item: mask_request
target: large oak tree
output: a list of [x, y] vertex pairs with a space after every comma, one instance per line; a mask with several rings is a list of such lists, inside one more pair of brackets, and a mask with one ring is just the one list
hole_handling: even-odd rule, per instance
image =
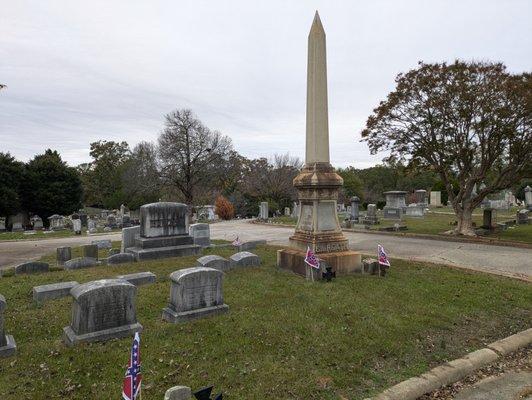
[[[456, 233], [467, 235], [475, 235], [472, 225], [472, 212], [486, 196], [509, 187], [523, 177], [531, 172], [532, 140], [531, 124], [532, 86], [530, 73], [510, 74], [502, 63], [456, 61], [452, 64], [440, 63], [432, 64], [420, 63], [418, 68], [397, 76], [395, 90], [374, 110], [362, 132], [362, 140], [367, 141], [372, 154], [385, 149], [391, 153], [387, 160], [408, 162], [409, 166], [424, 169], [431, 169], [439, 175], [447, 190], [450, 202], [458, 218]], [[453, 190], [453, 183], [458, 183], [458, 191]]]

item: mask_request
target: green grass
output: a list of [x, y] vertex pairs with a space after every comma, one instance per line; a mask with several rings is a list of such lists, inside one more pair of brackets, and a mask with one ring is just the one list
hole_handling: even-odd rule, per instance
[[[428, 234], [438, 235], [455, 228], [451, 223], [457, 220], [455, 214], [444, 214], [431, 212], [426, 214], [424, 218], [407, 217], [403, 218], [402, 223], [406, 225], [408, 229], [405, 233]], [[516, 225], [504, 231], [498, 232], [485, 236], [486, 238], [502, 240], [526, 242], [527, 243], [532, 243], [532, 225]], [[371, 226], [370, 229], [375, 230], [386, 227], [392, 226], [398, 221], [382, 219], [382, 214], [379, 216], [380, 224]], [[283, 216], [270, 219], [272, 222], [291, 225], [295, 225], [297, 220], [293, 218]], [[498, 213], [493, 223], [500, 222], [515, 218], [515, 214], [503, 213]], [[479, 226], [483, 225], [483, 215], [475, 214], [472, 220]], [[364, 229], [362, 224], [359, 229]]]
[[[0, 232], [0, 241], [15, 240], [38, 240], [54, 238], [71, 237], [76, 236], [74, 232], [69, 229], [64, 229], [66, 230], [54, 231], [50, 233], [45, 233], [42, 231], [36, 231], [35, 234], [25, 234], [22, 232]], [[81, 236], [86, 236], [86, 230], [82, 230]], [[121, 232], [120, 228], [112, 231], [113, 232]], [[102, 228], [98, 233], [105, 233]]]
[[[33, 286], [61, 281], [75, 280], [82, 282], [135, 272], [152, 271], [158, 276], [157, 284], [139, 287], [137, 303], [138, 320], [142, 325], [143, 399], [162, 399], [167, 388], [179, 384], [197, 388], [212, 383], [230, 399], [346, 399], [362, 399], [406, 378], [423, 372], [435, 365], [481, 347], [486, 343], [530, 327], [532, 295], [531, 284], [504, 278], [429, 265], [394, 260], [388, 277], [357, 275], [339, 278], [331, 283], [312, 283], [292, 274], [275, 268], [275, 248], [263, 246], [254, 250], [264, 260], [261, 267], [229, 271], [224, 277], [224, 297], [231, 310], [228, 314], [176, 325], [161, 321], [161, 311], [168, 301], [170, 284], [168, 276], [172, 271], [194, 265], [195, 257], [180, 258], [25, 276], [20, 275], [0, 279], [0, 291], [7, 299], [8, 307], [5, 313], [6, 332], [15, 336], [19, 352], [15, 358], [0, 359], [0, 398], [4, 400], [35, 399], [118, 399], [131, 339], [123, 339], [68, 348], [61, 343], [62, 327], [69, 325], [71, 300], [67, 298], [39, 305], [33, 304], [30, 293]], [[228, 247], [204, 252], [229, 256], [234, 251]]]

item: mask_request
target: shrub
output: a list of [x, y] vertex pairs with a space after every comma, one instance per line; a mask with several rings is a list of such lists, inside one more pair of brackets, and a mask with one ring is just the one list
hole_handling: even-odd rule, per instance
[[215, 211], [218, 216], [222, 219], [225, 220], [229, 220], [233, 218], [234, 216], [234, 208], [231, 202], [225, 198], [226, 197], [220, 195], [216, 200], [215, 205]]

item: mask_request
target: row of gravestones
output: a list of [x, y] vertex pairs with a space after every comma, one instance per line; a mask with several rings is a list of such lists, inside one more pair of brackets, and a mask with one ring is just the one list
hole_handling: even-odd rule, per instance
[[[81, 284], [74, 282], [67, 282], [33, 287], [33, 299], [40, 303], [70, 295], [73, 299], [70, 325], [63, 329], [63, 342], [70, 346], [85, 342], [99, 341], [130, 336], [135, 332], [142, 332], [142, 325], [137, 321], [136, 310], [137, 285], [155, 282], [156, 276], [149, 271], [134, 274], [119, 276], [114, 279], [104, 279]], [[232, 268], [260, 265], [260, 258], [251, 252], [240, 252], [233, 255], [227, 260], [219, 256], [206, 256], [198, 259], [196, 267], [176, 271], [171, 274], [170, 303], [163, 309], [162, 318], [168, 322], [177, 323], [227, 312], [229, 308], [223, 301], [223, 272]], [[0, 356], [9, 356], [15, 353], [16, 346], [13, 337], [4, 333], [3, 312], [6, 306], [5, 298], [0, 295]]]

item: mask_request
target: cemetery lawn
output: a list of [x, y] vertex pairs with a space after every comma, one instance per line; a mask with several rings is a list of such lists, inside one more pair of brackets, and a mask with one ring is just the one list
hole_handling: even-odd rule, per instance
[[[36, 285], [73, 280], [83, 282], [134, 272], [151, 271], [159, 277], [156, 284], [138, 287], [137, 318], [144, 327], [141, 342], [143, 377], [143, 399], [162, 399], [166, 390], [173, 385], [186, 385], [196, 389], [209, 384], [224, 392], [224, 398], [250, 400], [257, 399], [364, 399], [404, 379], [424, 372], [436, 365], [482, 347], [487, 343], [528, 328], [532, 319], [532, 285], [521, 281], [434, 265], [393, 260], [388, 277], [360, 275], [338, 278], [333, 283], [310, 282], [275, 267], [276, 247], [262, 246], [253, 251], [264, 261], [261, 267], [228, 271], [224, 280], [224, 297], [231, 310], [227, 314], [176, 325], [161, 321], [161, 311], [168, 301], [170, 282], [168, 276], [172, 271], [194, 265], [195, 257], [190, 257], [41, 274], [0, 278], [0, 291], [6, 298], [8, 304], [5, 313], [6, 332], [14, 336], [18, 346], [16, 358], [0, 359], [0, 399], [5, 400], [34, 399], [116, 399], [120, 397], [122, 381], [131, 343], [130, 338], [68, 348], [61, 343], [62, 328], [70, 322], [71, 300], [66, 298], [38, 305], [32, 303], [31, 288]], [[227, 257], [233, 253], [231, 247], [206, 251]]]
[[[406, 225], [408, 229], [400, 233], [407, 233], [438, 235], [445, 237], [444, 232], [451, 230], [455, 227], [451, 224], [456, 220], [455, 214], [431, 213], [426, 214], [424, 218], [406, 217], [400, 223]], [[532, 243], [532, 225], [516, 225], [504, 231], [497, 232], [483, 237], [485, 238], [507, 241], [515, 241], [528, 243]], [[392, 227], [397, 221], [383, 219], [380, 211], [379, 216], [380, 224], [371, 226], [370, 229], [376, 232], [379, 228]], [[296, 225], [296, 219], [288, 216], [270, 218], [270, 222], [288, 225]], [[494, 223], [508, 220], [515, 219], [515, 213], [513, 214], [500, 214], [494, 219]], [[473, 215], [473, 220], [478, 226], [482, 225], [482, 215]], [[355, 230], [365, 231], [365, 229], [363, 225], [359, 225]]]
[[[33, 234], [25, 234], [22, 232], [0, 232], [0, 241], [19, 240], [36, 240], [67, 237], [72, 237], [76, 236], [74, 232], [69, 229], [65, 229], [67, 230], [55, 231], [49, 233], [45, 233], [42, 231], [37, 231]], [[119, 232], [122, 230], [118, 229], [107, 233]], [[81, 236], [87, 236], [86, 232], [82, 231]], [[95, 238], [95, 240], [99, 238], [99, 235], [93, 235]], [[102, 229], [102, 231], [98, 233], [104, 233]]]

